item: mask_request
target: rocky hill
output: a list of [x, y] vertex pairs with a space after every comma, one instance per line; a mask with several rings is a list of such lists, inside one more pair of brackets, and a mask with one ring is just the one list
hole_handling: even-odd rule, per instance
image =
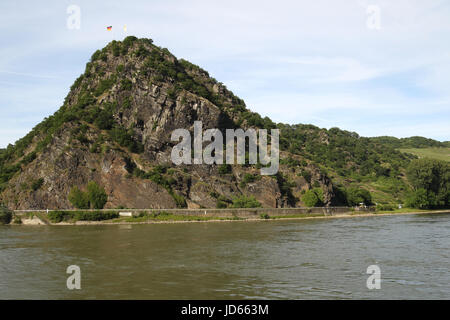
[[[396, 202], [401, 200], [409, 186], [404, 174], [405, 168], [412, 157], [396, 151], [395, 146], [381, 139], [362, 138], [356, 134], [335, 128], [328, 130], [308, 125], [293, 125], [277, 124], [250, 111], [243, 101], [199, 67], [184, 60], [179, 60], [168, 51], [153, 44], [152, 40], [127, 37], [123, 42], [113, 41], [104, 48], [94, 53], [84, 72], [75, 82], [60, 109], [35, 127], [27, 136], [0, 152], [0, 201], [14, 209], [72, 208], [67, 196], [73, 186], [84, 190], [89, 181], [94, 181], [105, 188], [108, 197], [107, 208], [124, 208], [229, 207], [237, 197], [255, 198], [263, 207], [290, 207], [304, 205], [303, 196], [310, 190], [314, 190], [323, 205], [344, 205], [360, 200], [351, 197], [363, 189], [362, 199], [369, 201]], [[172, 130], [179, 128], [192, 129], [195, 120], [201, 120], [204, 128], [280, 128], [281, 164], [279, 173], [274, 176], [260, 176], [258, 165], [173, 165], [169, 156], [175, 143], [170, 140]]]

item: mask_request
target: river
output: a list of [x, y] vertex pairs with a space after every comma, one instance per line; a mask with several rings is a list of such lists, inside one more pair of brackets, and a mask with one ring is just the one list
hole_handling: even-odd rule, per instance
[[[156, 224], [142, 225], [44, 226], [0, 226], [0, 299], [450, 299], [450, 214], [424, 214], [391, 216], [279, 221]], [[66, 286], [66, 270], [69, 265], [78, 265], [81, 270], [81, 290], [68, 290]], [[381, 271], [381, 288], [369, 290], [366, 285], [369, 265], [378, 265]]]

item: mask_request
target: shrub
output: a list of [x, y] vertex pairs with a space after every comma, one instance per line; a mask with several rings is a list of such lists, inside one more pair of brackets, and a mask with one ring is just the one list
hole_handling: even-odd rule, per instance
[[216, 208], [221, 209], [226, 208], [228, 207], [228, 203], [222, 200], [217, 200], [216, 207]]
[[112, 212], [88, 211], [78, 211], [80, 212], [75, 212], [74, 217], [75, 220], [88, 221], [96, 221], [109, 220], [120, 217], [118, 216], [120, 215], [116, 212]]
[[112, 140], [116, 142], [121, 146], [123, 147], [127, 147], [130, 152], [135, 153], [141, 153], [144, 151], [144, 147], [141, 143], [134, 140], [133, 137], [131, 130], [129, 131], [121, 127], [114, 127], [109, 133]]
[[53, 223], [58, 223], [63, 221], [67, 221], [73, 218], [73, 214], [72, 212], [56, 211], [52, 211], [47, 214], [47, 218]]
[[123, 90], [131, 90], [132, 88], [132, 81], [128, 79], [122, 79], [121, 81], [121, 85]]
[[407, 176], [413, 187], [414, 192], [409, 195], [408, 200], [408, 205], [415, 208], [442, 208], [449, 207], [450, 203], [450, 192], [448, 191], [450, 188], [450, 164], [444, 161], [434, 160], [425, 158], [412, 161], [407, 170]]
[[31, 185], [31, 187], [33, 191], [38, 191], [36, 190], [40, 189], [44, 182], [44, 179], [43, 178], [39, 178], [39, 179], [33, 181]]
[[94, 209], [103, 209], [105, 204], [106, 204], [108, 198], [104, 188], [100, 186], [93, 181], [90, 181], [87, 187], [87, 198], [89, 199], [90, 207]]
[[111, 114], [107, 111], [103, 110], [97, 116], [94, 121], [94, 123], [99, 129], [103, 130], [107, 130], [111, 129], [114, 123], [114, 120]]
[[64, 221], [68, 221], [72, 220], [77, 221], [77, 220], [84, 221], [95, 221], [110, 220], [119, 217], [119, 213], [110, 211], [105, 212], [95, 211], [50, 211], [47, 216], [49, 220], [53, 223], [58, 223]]
[[378, 211], [392, 211], [396, 209], [396, 207], [394, 205], [390, 204], [377, 204], [376, 209]]
[[9, 224], [11, 221], [13, 214], [11, 210], [6, 207], [2, 205], [0, 205], [0, 224]]
[[247, 197], [244, 195], [241, 196], [234, 199], [233, 200], [233, 205], [232, 203], [233, 208], [257, 208], [262, 207], [261, 203], [258, 202], [253, 196]]
[[302, 198], [303, 203], [308, 207], [314, 207], [321, 206], [323, 203], [320, 198], [319, 199], [320, 194], [318, 194], [318, 189], [312, 189], [314, 190], [310, 190], [306, 191]]
[[372, 203], [372, 199], [371, 195], [369, 191], [365, 189], [356, 187], [352, 187], [348, 188], [346, 193], [347, 195], [347, 201], [350, 206], [355, 206], [361, 204], [359, 203], [363, 203], [366, 205], [371, 205]]
[[262, 219], [267, 219], [265, 220], [270, 219], [270, 215], [266, 213], [267, 214], [261, 214], [260, 217]]
[[219, 174], [228, 174], [232, 172], [232, 168], [231, 165], [227, 164], [223, 164], [219, 166], [218, 170]]
[[81, 191], [78, 187], [74, 186], [70, 191], [69, 196], [68, 194], [68, 199], [72, 205], [78, 209], [89, 209], [90, 207], [89, 198], [87, 194]]
[[426, 209], [431, 207], [432, 203], [431, 198], [427, 191], [423, 188], [419, 188], [408, 195], [405, 203], [407, 207], [411, 208], [422, 209]]
[[14, 215], [13, 222], [15, 224], [22, 224], [22, 222], [21, 217], [20, 217], [16, 215]]
[[169, 193], [173, 198], [174, 199], [177, 206], [177, 207], [182, 208], [188, 207], [185, 199], [183, 196], [177, 194], [171, 190], [169, 190]]
[[107, 90], [111, 89], [111, 88], [114, 84], [116, 80], [116, 79], [114, 76], [110, 77], [111, 78], [101, 80], [98, 85], [94, 93], [95, 96], [99, 96], [105, 92]]

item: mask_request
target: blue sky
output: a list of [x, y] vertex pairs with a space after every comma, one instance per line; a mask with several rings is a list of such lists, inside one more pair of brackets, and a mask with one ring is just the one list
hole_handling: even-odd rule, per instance
[[[121, 40], [128, 35], [152, 38], [157, 45], [167, 48], [179, 58], [184, 58], [201, 66], [245, 101], [250, 109], [279, 122], [292, 123], [311, 123], [320, 127], [338, 127], [367, 136], [390, 135], [400, 137], [419, 135], [443, 141], [450, 140], [450, 2], [446, 0], [379, 0], [254, 1], [177, 0], [117, 1], [20, 1], [3, 0], [0, 4], [0, 111], [0, 148], [20, 138], [45, 117], [54, 113], [61, 105], [73, 81], [84, 71], [85, 65], [94, 51], [105, 46], [112, 39]], [[67, 29], [67, 7], [75, 4], [81, 9], [80, 30]], [[370, 10], [374, 6], [379, 9], [379, 15]], [[113, 25], [113, 32], [105, 31], [108, 25]], [[380, 21], [376, 29], [371, 21]]]

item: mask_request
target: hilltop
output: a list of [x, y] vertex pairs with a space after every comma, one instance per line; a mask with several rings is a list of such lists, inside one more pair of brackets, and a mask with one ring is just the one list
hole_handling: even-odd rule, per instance
[[[406, 140], [389, 137], [365, 138], [355, 133], [333, 128], [329, 130], [309, 125], [276, 124], [270, 119], [249, 110], [244, 101], [235, 95], [201, 68], [183, 59], [178, 59], [166, 49], [156, 46], [152, 40], [128, 37], [121, 41], [113, 41], [93, 54], [83, 74], [74, 82], [63, 104], [55, 114], [45, 119], [23, 138], [0, 152], [0, 197], [2, 202], [15, 209], [73, 208], [67, 196], [74, 187], [84, 191], [91, 180], [106, 190], [107, 197], [106, 208], [173, 208], [178, 207], [201, 208], [260, 205], [264, 207], [290, 207], [308, 205], [353, 205], [360, 202], [401, 203], [411, 186], [406, 177], [406, 168], [416, 156], [399, 152], [397, 148], [412, 147], [441, 147], [449, 144], [419, 137]], [[174, 144], [169, 138], [173, 130], [179, 128], [192, 129], [195, 120], [202, 120], [204, 128], [251, 128], [280, 129], [280, 172], [274, 176], [259, 176], [258, 165], [190, 165], [174, 166], [170, 160], [170, 153]]]

